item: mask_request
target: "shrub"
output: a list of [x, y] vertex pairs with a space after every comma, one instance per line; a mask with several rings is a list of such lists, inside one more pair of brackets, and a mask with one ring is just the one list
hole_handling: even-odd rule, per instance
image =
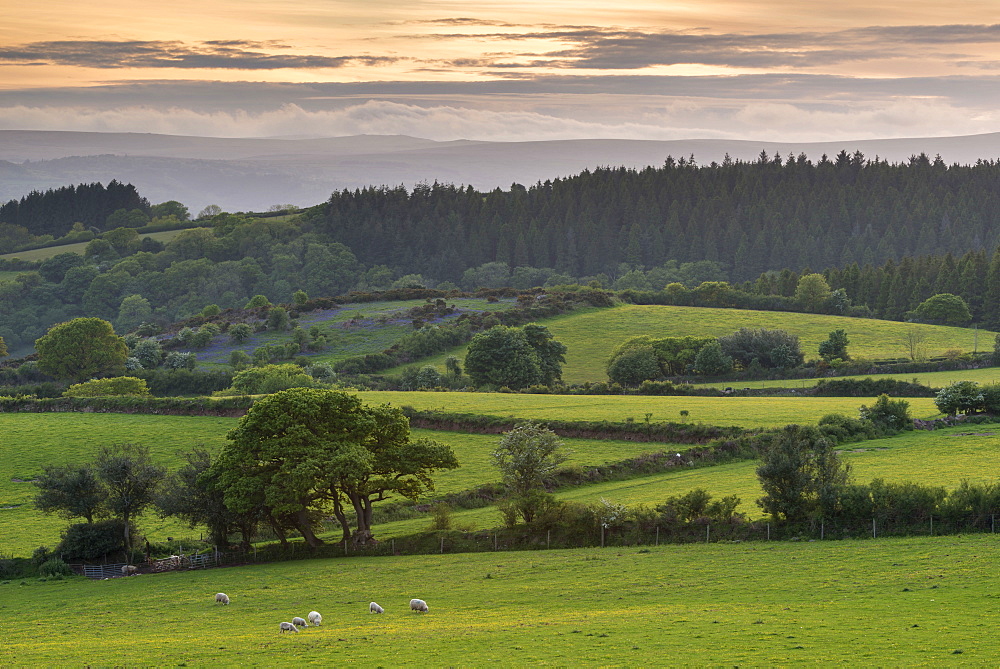
[[93, 560], [103, 558], [108, 555], [123, 550], [125, 530], [124, 523], [120, 520], [114, 519], [100, 522], [75, 524], [69, 526], [64, 533], [61, 543], [57, 546], [54, 552], [63, 556], [63, 559], [78, 560]]
[[197, 360], [196, 354], [189, 352], [179, 352], [175, 351], [168, 354], [162, 365], [169, 370], [175, 370], [186, 369], [193, 370], [196, 364]]
[[46, 577], [65, 576], [71, 576], [73, 573], [71, 569], [62, 559], [56, 558], [50, 558], [39, 566], [38, 572], [40, 576]]
[[312, 387], [316, 385], [315, 380], [295, 364], [281, 364], [279, 365], [268, 365], [246, 369], [237, 373], [232, 379], [232, 390], [242, 394], [258, 394], [271, 393], [295, 387]]
[[804, 358], [799, 345], [799, 338], [783, 330], [756, 329], [743, 327], [733, 334], [718, 339], [723, 352], [745, 368], [750, 368], [754, 362], [764, 368], [788, 368], [801, 364]]
[[611, 359], [608, 364], [607, 369], [608, 378], [612, 381], [627, 386], [635, 386], [645, 381], [654, 379], [660, 376], [661, 372], [655, 351], [652, 346], [647, 345], [636, 348], [627, 349]]
[[150, 396], [150, 391], [145, 380], [140, 378], [124, 376], [102, 379], [95, 379], [81, 383], [71, 385], [62, 395], [66, 397], [91, 397], [114, 396], [127, 396], [146, 397]]
[[934, 402], [939, 411], [947, 415], [954, 415], [958, 413], [969, 413], [984, 409], [984, 395], [977, 382], [965, 381], [954, 382], [948, 386], [940, 390], [935, 397]]
[[893, 433], [903, 430], [909, 430], [913, 428], [908, 402], [904, 400], [891, 400], [888, 395], [882, 393], [871, 407], [862, 404], [859, 411], [861, 419], [869, 421], [879, 430], [883, 432]]

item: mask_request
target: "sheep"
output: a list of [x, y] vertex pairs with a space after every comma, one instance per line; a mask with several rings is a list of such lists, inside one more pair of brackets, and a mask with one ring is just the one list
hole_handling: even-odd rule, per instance
[[216, 593], [215, 598], [216, 603], [222, 603], [223, 605], [227, 605], [230, 603], [230, 599], [227, 594], [219, 592], [221, 593]]
[[370, 602], [369, 609], [370, 613], [380, 614], [384, 613], [384, 609], [379, 604], [375, 602]]
[[134, 565], [122, 565], [121, 570], [122, 574], [126, 576], [135, 575], [138, 571], [138, 567]]
[[410, 609], [414, 611], [423, 612], [425, 613], [429, 611], [428, 605], [424, 600], [418, 599], [411, 599], [410, 604]]
[[281, 622], [279, 625], [279, 633], [282, 633], [286, 631], [298, 632], [297, 628], [293, 623], [289, 622]]
[[292, 617], [292, 624], [298, 627], [304, 627], [308, 626], [305, 619], [298, 617]]
[[322, 617], [320, 613], [316, 611], [311, 611], [307, 617], [307, 621], [314, 626], [320, 626], [322, 622]]

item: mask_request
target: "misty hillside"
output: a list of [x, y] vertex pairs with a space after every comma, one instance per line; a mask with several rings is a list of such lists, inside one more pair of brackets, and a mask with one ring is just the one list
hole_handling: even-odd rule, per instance
[[772, 154], [805, 153], [816, 161], [823, 153], [832, 156], [844, 150], [899, 162], [915, 154], [941, 155], [946, 163], [968, 164], [1000, 157], [1000, 133], [973, 136], [849, 141], [804, 144], [726, 140], [643, 141], [639, 140], [572, 140], [527, 142], [435, 141], [403, 136], [366, 136], [297, 139], [277, 138], [218, 138], [129, 133], [102, 133], [0, 130], [0, 200], [19, 198], [30, 192], [77, 183], [120, 181], [132, 183], [152, 202], [180, 200], [194, 212], [211, 203], [231, 211], [263, 210], [274, 204], [312, 205], [327, 200], [334, 191], [371, 185], [412, 185], [423, 181], [471, 185], [480, 190], [508, 189], [513, 182], [529, 185], [601, 166], [645, 167], [662, 165], [666, 156], [694, 156], [699, 163], [721, 162], [727, 153], [734, 159], [754, 160], [762, 150]]

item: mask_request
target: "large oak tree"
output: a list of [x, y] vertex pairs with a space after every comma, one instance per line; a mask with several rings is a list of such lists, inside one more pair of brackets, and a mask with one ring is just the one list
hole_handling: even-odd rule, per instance
[[228, 506], [239, 514], [258, 508], [284, 542], [287, 529], [297, 529], [312, 547], [322, 543], [313, 530], [319, 517], [331, 511], [341, 524], [345, 541], [352, 537], [347, 510], [353, 508], [356, 518], [355, 543], [371, 541], [372, 505], [395, 494], [413, 499], [434, 487], [430, 475], [434, 470], [456, 468], [457, 462], [451, 448], [428, 440], [411, 441], [408, 420], [399, 410], [388, 406], [366, 407], [357, 396], [325, 389], [295, 388], [273, 394], [256, 402], [228, 436], [229, 442], [213, 465]]

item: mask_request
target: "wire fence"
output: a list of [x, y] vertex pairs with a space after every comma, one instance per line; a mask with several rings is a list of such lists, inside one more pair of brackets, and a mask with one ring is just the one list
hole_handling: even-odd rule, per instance
[[70, 565], [76, 573], [93, 578], [112, 578], [169, 571], [200, 569], [303, 559], [469, 553], [600, 547], [636, 547], [672, 544], [785, 541], [821, 541], [911, 536], [933, 536], [975, 533], [997, 533], [997, 514], [974, 514], [960, 518], [929, 515], [924, 518], [872, 518], [870, 522], [842, 522], [818, 520], [797, 524], [776, 524], [764, 521], [715, 523], [697, 521], [681, 525], [603, 526], [585, 528], [585, 531], [569, 531], [565, 528], [502, 528], [485, 531], [446, 530], [394, 538], [360, 545], [345, 541], [310, 547], [302, 541], [269, 544], [246, 550], [212, 550], [151, 560], [135, 564], [133, 569], [122, 570], [126, 563], [99, 565]]

